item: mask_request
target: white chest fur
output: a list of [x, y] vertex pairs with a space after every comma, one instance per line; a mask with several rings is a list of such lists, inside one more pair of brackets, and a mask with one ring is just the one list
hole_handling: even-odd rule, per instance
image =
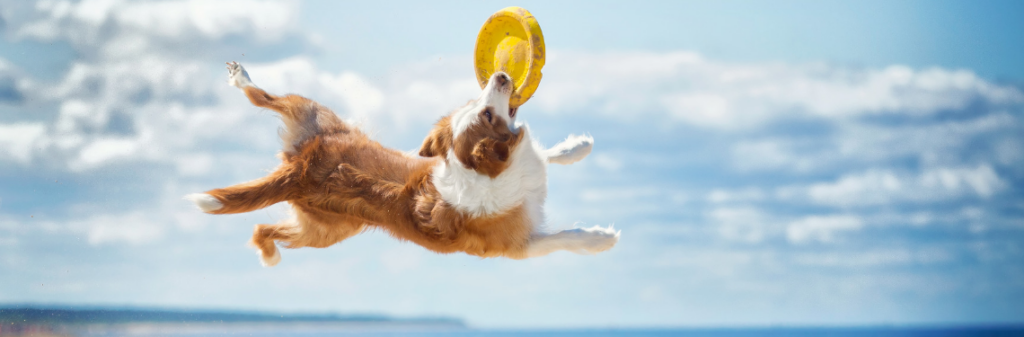
[[440, 163], [433, 169], [433, 182], [443, 199], [461, 211], [474, 216], [485, 216], [499, 213], [524, 204], [529, 217], [533, 221], [535, 226], [543, 224], [543, 204], [546, 197], [546, 160], [541, 154], [541, 148], [529, 138], [528, 127], [522, 125], [519, 132], [526, 132], [523, 136], [524, 141], [517, 146], [509, 158], [509, 167], [493, 179], [463, 166], [451, 150], [447, 155], [447, 163]]

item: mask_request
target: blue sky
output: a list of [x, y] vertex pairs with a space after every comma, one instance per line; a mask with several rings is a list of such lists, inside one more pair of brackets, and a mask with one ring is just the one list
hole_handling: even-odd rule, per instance
[[561, 253], [528, 261], [486, 260], [460, 255], [439, 255], [369, 232], [327, 249], [285, 250], [279, 267], [262, 268], [247, 242], [254, 224], [280, 221], [288, 215], [281, 206], [234, 216], [205, 216], [180, 198], [185, 194], [255, 179], [275, 166], [278, 120], [226, 85], [223, 61], [240, 60], [257, 84], [273, 92], [302, 94], [323, 102], [392, 148], [415, 149], [434, 120], [478, 93], [469, 57], [478, 27], [492, 12], [512, 4], [492, 2], [384, 3], [237, 1], [225, 2], [0, 2], [0, 303], [56, 303], [456, 316], [480, 327], [564, 327], [1019, 323], [1024, 306], [1024, 95], [1024, 11], [1017, 2], [675, 2], [517, 3], [538, 16], [549, 51], [542, 85], [520, 114], [544, 144], [551, 145], [572, 132], [594, 135], [594, 154], [576, 165], [551, 167], [547, 207], [549, 228], [614, 224], [624, 235], [616, 249], [592, 257]]

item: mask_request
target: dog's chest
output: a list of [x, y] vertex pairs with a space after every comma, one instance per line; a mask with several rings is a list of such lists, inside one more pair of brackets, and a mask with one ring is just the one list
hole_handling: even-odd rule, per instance
[[526, 208], [535, 222], [541, 221], [538, 214], [546, 196], [546, 165], [533, 143], [526, 141], [516, 148], [511, 156], [508, 168], [493, 179], [461, 165], [452, 153], [447, 156], [450, 164], [441, 163], [434, 167], [433, 183], [443, 199], [461, 212], [478, 217], [499, 214], [521, 205]]

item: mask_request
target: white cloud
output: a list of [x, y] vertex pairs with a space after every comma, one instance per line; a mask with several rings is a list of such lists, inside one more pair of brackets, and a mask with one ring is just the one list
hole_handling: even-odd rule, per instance
[[918, 175], [901, 174], [885, 169], [870, 170], [860, 173], [845, 175], [833, 182], [814, 183], [806, 187], [785, 187], [779, 189], [778, 194], [784, 198], [800, 197], [804, 196], [813, 203], [842, 207], [867, 206], [904, 202], [915, 202], [919, 203], [955, 199], [973, 196], [984, 199], [989, 198], [1005, 187], [1005, 183], [988, 164], [982, 164], [972, 168], [949, 168], [943, 167], [927, 169]]
[[[44, 1], [33, 4], [6, 2], [0, 5], [6, 32], [16, 39], [69, 42], [79, 56], [57, 82], [31, 81], [0, 60], [0, 102], [12, 87], [23, 105], [14, 106], [15, 111], [55, 107], [53, 113], [19, 114], [0, 122], [0, 161], [68, 171], [73, 174], [100, 169], [115, 163], [158, 162], [179, 171], [156, 183], [159, 205], [135, 205], [125, 210], [98, 209], [87, 200], [71, 200], [75, 209], [67, 219], [50, 219], [48, 227], [61, 231], [82, 234], [90, 245], [129, 243], [134, 245], [158, 241], [171, 229], [200, 230], [205, 218], [190, 209], [183, 215], [186, 204], [179, 196], [202, 188], [188, 182], [188, 177], [207, 174], [214, 167], [219, 167], [221, 176], [242, 169], [263, 158], [272, 163], [274, 149], [279, 146], [275, 130], [280, 122], [252, 107], [237, 89], [228, 87], [222, 62], [212, 62], [207, 55], [226, 43], [261, 44], [281, 42], [285, 39], [303, 39], [296, 33], [295, 3], [275, 1], [241, 1], [219, 2], [191, 1], [147, 2], [106, 1]], [[311, 87], [325, 81], [327, 96], [358, 99], [351, 108], [370, 112], [380, 100], [353, 75], [334, 75], [313, 71]], [[94, 184], [120, 186], [120, 181], [99, 181]], [[269, 65], [291, 62], [286, 59]]]
[[753, 202], [761, 201], [766, 198], [766, 194], [762, 189], [755, 187], [750, 187], [737, 190], [715, 189], [709, 192], [706, 199], [710, 202], [715, 203]]
[[783, 139], [767, 139], [754, 141], [740, 141], [735, 143], [732, 148], [731, 159], [732, 165], [740, 171], [757, 171], [780, 170], [800, 172], [807, 172], [817, 168], [821, 165], [828, 163], [830, 154], [818, 153], [809, 153], [796, 149], [797, 145]]
[[201, 176], [209, 172], [213, 166], [214, 159], [209, 153], [198, 153], [194, 154], [183, 155], [175, 160], [177, 171], [184, 176]]
[[809, 216], [789, 223], [786, 228], [786, 237], [790, 242], [800, 244], [814, 241], [826, 243], [834, 241], [838, 232], [856, 231], [863, 227], [862, 221], [859, 217], [848, 215], [831, 215], [827, 216]]
[[133, 212], [128, 214], [114, 215], [98, 215], [84, 221], [70, 223], [69, 226], [85, 233], [89, 243], [93, 245], [122, 242], [136, 245], [154, 241], [163, 235], [164, 229], [162, 225], [153, 222], [158, 219], [153, 219], [151, 215], [144, 212]]
[[537, 92], [530, 102], [530, 106], [550, 113], [563, 113], [569, 111], [597, 112], [606, 114], [634, 115], [648, 109], [660, 109], [659, 99], [666, 91], [664, 86], [679, 85], [688, 81], [688, 74], [705, 63], [699, 54], [688, 52], [650, 53], [641, 52], [597, 54], [549, 51], [545, 63], [544, 78]]
[[175, 38], [179, 38], [190, 31], [195, 31], [208, 39], [215, 40], [231, 34], [252, 34], [256, 39], [273, 40], [280, 38], [282, 33], [288, 31], [294, 23], [295, 9], [292, 3], [281, 1], [219, 1], [215, 2], [196, 0], [182, 2], [134, 3], [126, 3], [123, 8], [113, 13], [116, 20], [124, 26], [145, 31], [149, 34]]
[[[14, 154], [0, 158], [22, 162], [35, 158], [46, 159], [39, 162], [78, 171], [98, 168], [114, 161], [136, 162], [141, 161], [174, 162], [208, 144], [237, 144], [237, 130], [254, 129], [255, 125], [267, 125], [265, 133], [251, 133], [248, 146], [270, 146], [276, 143], [274, 120], [255, 115], [242, 95], [226, 86], [223, 73], [199, 51], [181, 54], [182, 50], [203, 51], [205, 44], [214, 47], [229, 37], [240, 36], [250, 43], [272, 42], [294, 33], [296, 16], [294, 3], [277, 1], [236, 1], [211, 3], [202, 1], [138, 2], [109, 1], [41, 1], [32, 8], [12, 3], [3, 14], [8, 29], [18, 38], [69, 41], [83, 57], [73, 63], [60, 81], [53, 83], [40, 83], [26, 93], [32, 106], [60, 105], [55, 119], [27, 128], [23, 124], [0, 124], [2, 128], [19, 130], [18, 134], [8, 133], [0, 144], [0, 153]], [[357, 97], [366, 103], [353, 105], [359, 109], [372, 110], [375, 97], [370, 90], [358, 90], [358, 80], [344, 74], [336, 79], [326, 78], [350, 97]], [[24, 152], [28, 142], [34, 145], [31, 155]], [[185, 170], [196, 170], [199, 166], [177, 165]]]
[[36, 146], [43, 137], [45, 126], [40, 123], [18, 123], [8, 125], [0, 124], [0, 161], [4, 158], [8, 158], [20, 164], [28, 164], [32, 160], [33, 152], [36, 151]]
[[[799, 173], [822, 172], [858, 165], [888, 165], [892, 160], [909, 159], [918, 160], [927, 165], [961, 165], [964, 157], [976, 156], [980, 152], [990, 152], [998, 164], [1010, 167], [1019, 159], [1012, 154], [1013, 144], [1022, 140], [1016, 132], [1020, 125], [1016, 117], [1008, 113], [997, 111], [991, 113], [960, 120], [917, 123], [908, 125], [887, 125], [875, 123], [846, 122], [832, 126], [834, 131], [813, 137], [803, 136], [774, 135], [757, 140], [739, 140], [731, 146], [731, 165], [741, 172], [756, 171], [787, 171]], [[987, 139], [994, 136], [1001, 137], [1003, 141], [996, 143]]]
[[352, 116], [367, 117], [372, 113], [377, 111], [384, 105], [384, 97], [383, 93], [360, 76], [354, 73], [348, 72], [336, 75], [326, 74], [320, 75], [320, 84], [328, 89], [341, 95], [345, 101], [348, 113]]
[[972, 169], [959, 168], [955, 169], [947, 168], [939, 168], [927, 171], [920, 177], [920, 182], [921, 186], [927, 189], [942, 189], [948, 191], [973, 191], [977, 196], [987, 199], [1003, 187], [1004, 184], [991, 167], [986, 164]]
[[1008, 166], [1024, 161], [1024, 146], [1021, 139], [1015, 139], [1007, 137], [998, 141], [995, 146], [995, 159], [1001, 164]]
[[778, 73], [765, 73], [766, 77], [772, 75], [780, 76], [773, 81], [768, 77], [758, 78], [758, 85], [748, 87], [748, 97], [765, 99], [783, 106], [790, 105], [821, 116], [843, 116], [864, 114], [891, 113], [927, 114], [945, 110], [959, 110], [976, 100], [997, 103], [1018, 103], [1024, 100], [1024, 94], [1011, 87], [1002, 87], [991, 84], [968, 71], [959, 70], [929, 69], [916, 71], [904, 66], [892, 66], [878, 70], [857, 71], [837, 68], [812, 66], [782, 70]]
[[283, 94], [287, 92], [295, 92], [335, 108], [337, 112], [348, 118], [363, 119], [371, 118], [384, 106], [385, 97], [382, 91], [361, 76], [351, 72], [343, 72], [336, 74], [329, 73], [319, 70], [313, 62], [306, 58], [299, 57], [286, 59], [271, 63], [246, 65], [249, 73], [257, 85], [277, 94]]
[[[247, 150], [276, 148], [278, 142], [275, 131], [279, 123], [276, 119], [255, 112], [261, 110], [251, 106], [239, 90], [227, 86], [224, 73], [218, 63], [206, 64], [199, 60], [177, 60], [160, 57], [156, 53], [129, 59], [101, 59], [95, 62], [76, 62], [59, 82], [51, 85], [40, 85], [32, 100], [59, 103], [56, 119], [44, 124], [0, 124], [7, 132], [0, 140], [0, 158], [24, 163], [34, 157], [47, 157], [49, 162], [77, 171], [99, 168], [115, 160], [130, 162], [144, 161], [174, 163], [180, 168], [193, 171], [201, 166], [182, 165], [178, 159], [202, 151], [207, 144], [246, 144]], [[429, 72], [412, 66], [408, 72], [396, 74], [390, 86], [382, 88], [351, 72], [330, 73], [320, 70], [307, 58], [297, 57], [266, 63], [245, 64], [256, 83], [276, 94], [296, 92], [319, 101], [336, 111], [342, 117], [366, 123], [369, 128], [386, 126], [397, 135], [410, 125], [429, 124], [448, 110], [471, 98], [479, 92], [474, 83], [415, 80], [430, 77]], [[245, 134], [245, 140], [239, 137], [238, 130], [265, 130]], [[27, 144], [36, 146], [32, 153], [26, 152]]]
[[650, 186], [642, 187], [612, 188], [605, 188], [601, 189], [595, 188], [589, 188], [580, 192], [580, 198], [585, 201], [593, 202], [612, 201], [621, 201], [661, 195], [663, 192], [658, 188]]
[[25, 75], [4, 59], [0, 57], [0, 104], [7, 103], [18, 103], [24, 100], [25, 91], [29, 91], [28, 87], [31, 85]]
[[[211, 41], [217, 41], [229, 36], [235, 36], [256, 42], [276, 41], [295, 33], [297, 16], [295, 4], [283, 1], [260, 1], [242, 0], [213, 2], [197, 0], [185, 1], [133, 2], [117, 0], [87, 0], [82, 2], [60, 1], [39, 1], [33, 8], [4, 12], [4, 19], [12, 29], [14, 37], [44, 40], [65, 40], [91, 56], [123, 58], [138, 56], [156, 49], [171, 51], [178, 48], [167, 48], [170, 44], [213, 47]], [[205, 48], [192, 48], [192, 52], [202, 52]]]
[[[39, 218], [34, 217], [30, 224], [23, 221], [10, 221], [12, 228], [34, 229], [40, 229], [52, 235], [84, 235], [85, 241], [92, 246], [125, 243], [133, 245], [139, 245], [154, 242], [163, 236], [167, 228], [163, 217], [154, 215], [153, 211], [134, 210], [122, 213], [77, 214], [77, 216], [62, 220]], [[27, 233], [31, 230], [22, 230]]]
[[951, 110], [961, 110], [976, 102], [997, 105], [1019, 104], [1024, 102], [1024, 93], [1013, 87], [993, 84], [968, 71], [937, 69], [916, 70], [903, 66], [893, 66], [881, 69], [855, 69], [819, 64], [796, 65], [776, 64], [737, 64], [707, 60], [694, 53], [617, 53], [595, 54], [572, 52], [551, 53], [545, 69], [545, 81], [533, 102], [547, 112], [573, 111], [591, 113], [595, 111], [609, 115], [634, 116], [639, 113], [656, 113], [695, 126], [725, 130], [744, 129], [759, 126], [771, 121], [790, 118], [821, 118], [827, 120], [845, 120], [853, 117], [885, 114], [928, 115]]
[[841, 128], [835, 138], [835, 151], [848, 158], [865, 161], [883, 161], [901, 157], [932, 156], [926, 164], [941, 164], [958, 163], [959, 158], [948, 158], [943, 155], [959, 156], [961, 152], [978, 149], [970, 149], [970, 142], [994, 133], [1012, 132], [1017, 124], [1017, 118], [1010, 114], [996, 111], [976, 117], [954, 121], [929, 123], [922, 125], [904, 125], [884, 126], [868, 124], [852, 124]]
[[[242, 0], [216, 2], [186, 1], [135, 2], [115, 0], [41, 1], [36, 3], [4, 2], [0, 13], [11, 38], [70, 42], [80, 56], [58, 83], [37, 83], [32, 90], [23, 90], [30, 83], [23, 78], [16, 81], [18, 93], [24, 93], [33, 106], [60, 105], [56, 119], [31, 128], [31, 137], [8, 134], [0, 145], [0, 153], [14, 154], [0, 158], [22, 162], [35, 158], [46, 158], [41, 161], [74, 170], [86, 170], [101, 167], [115, 160], [169, 162], [193, 152], [196, 145], [237, 143], [237, 130], [253, 129], [254, 125], [271, 125], [273, 120], [259, 120], [244, 101], [231, 100], [241, 95], [225, 86], [223, 73], [215, 71], [217, 63], [206, 60], [210, 54], [230, 43], [256, 45], [304, 39], [297, 31], [297, 4], [293, 2]], [[381, 98], [348, 73], [334, 78], [325, 73], [321, 82], [329, 82], [346, 100], [352, 110], [372, 111]], [[265, 146], [276, 143], [272, 126], [267, 133], [255, 133], [250, 145]], [[10, 67], [0, 61], [0, 96], [4, 91]], [[24, 125], [0, 123], [0, 127], [28, 132]], [[24, 154], [26, 142], [32, 142], [35, 147], [30, 155]], [[192, 171], [198, 166], [178, 166]]]
[[889, 202], [893, 196], [901, 193], [904, 188], [904, 182], [890, 171], [869, 171], [861, 174], [844, 176], [834, 183], [821, 183], [812, 185], [806, 190], [810, 199], [818, 203], [838, 205], [873, 204], [881, 204]]
[[797, 254], [793, 259], [797, 264], [815, 266], [846, 268], [855, 268], [898, 265], [917, 264], [927, 265], [948, 262], [954, 258], [949, 252], [939, 249], [927, 249], [916, 251], [907, 249], [885, 248], [862, 252]]
[[113, 159], [122, 158], [132, 155], [138, 148], [139, 144], [131, 139], [99, 139], [82, 148], [78, 158], [70, 163], [71, 170], [81, 170], [93, 167]]
[[[41, 102], [59, 103], [59, 109], [55, 118], [48, 123], [34, 123], [30, 129], [22, 124], [0, 124], [4, 128], [14, 128], [31, 134], [19, 135], [8, 133], [0, 144], [0, 152], [23, 151], [29, 143], [33, 146], [31, 157], [49, 159], [45, 161], [74, 170], [90, 169], [100, 167], [113, 160], [141, 161], [170, 161], [177, 155], [190, 152], [199, 140], [229, 139], [235, 130], [244, 129], [255, 123], [273, 124], [273, 120], [260, 121], [257, 116], [243, 109], [243, 101], [219, 103], [222, 98], [238, 92], [216, 86], [219, 82], [197, 62], [181, 62], [148, 57], [141, 59], [74, 65], [61, 82], [51, 86], [40, 86], [40, 93], [32, 98]], [[270, 130], [260, 143], [274, 143], [274, 133]], [[17, 160], [24, 162], [30, 157], [19, 153]], [[14, 139], [20, 139], [18, 144], [13, 143]]]
[[625, 164], [619, 159], [606, 153], [598, 153], [591, 156], [591, 160], [599, 167], [607, 171], [614, 172], [621, 170]]
[[762, 241], [775, 230], [772, 220], [769, 215], [756, 208], [748, 207], [720, 207], [712, 210], [706, 216], [717, 228], [718, 233], [727, 240], [751, 243], [758, 243]]

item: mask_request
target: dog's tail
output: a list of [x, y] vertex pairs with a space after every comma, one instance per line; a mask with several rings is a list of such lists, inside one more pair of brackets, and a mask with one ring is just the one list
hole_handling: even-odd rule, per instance
[[290, 178], [289, 169], [280, 169], [267, 176], [256, 180], [224, 188], [214, 189], [206, 192], [187, 195], [185, 199], [192, 201], [204, 212], [212, 214], [229, 214], [249, 212], [263, 208], [288, 199], [294, 189], [292, 185], [295, 180]]

